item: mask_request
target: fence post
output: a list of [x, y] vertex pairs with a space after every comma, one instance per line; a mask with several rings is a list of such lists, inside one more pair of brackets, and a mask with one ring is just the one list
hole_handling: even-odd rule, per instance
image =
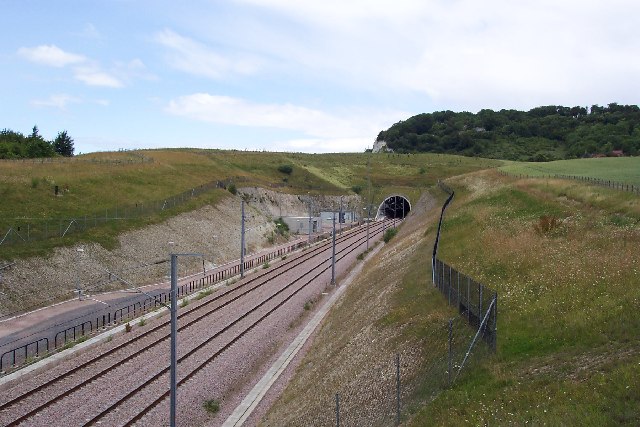
[[396, 395], [397, 399], [396, 418], [396, 425], [400, 425], [400, 410], [401, 406], [400, 399], [400, 356], [398, 352], [396, 355], [396, 375], [397, 379], [396, 384]]
[[471, 307], [470, 292], [470, 277], [467, 277], [467, 308], [468, 322], [470, 322]]
[[456, 307], [457, 305], [457, 310], [459, 310], [460, 304], [460, 273], [461, 272], [457, 271], [457, 302]]
[[482, 307], [483, 289], [483, 285], [481, 284], [480, 283], [478, 287], [479, 289], [479, 303], [478, 318], [480, 323], [482, 318], [483, 317], [482, 312]]
[[451, 294], [452, 276], [452, 269], [450, 265], [449, 267], [449, 272], [448, 291], [448, 302], [450, 306], [451, 304]]
[[452, 336], [453, 328], [453, 319], [449, 319], [448, 330], [448, 385], [451, 386], [452, 363], [452, 355], [453, 351], [452, 346], [452, 342], [453, 334]]
[[497, 348], [497, 324], [498, 296], [497, 292], [494, 292], [494, 296], [493, 315], [494, 319], [493, 324], [493, 349], [494, 353], [496, 352]]

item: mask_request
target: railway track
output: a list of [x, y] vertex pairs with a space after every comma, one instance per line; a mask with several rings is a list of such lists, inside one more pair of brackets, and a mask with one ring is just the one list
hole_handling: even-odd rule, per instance
[[[179, 379], [179, 386], [183, 385], [273, 313], [279, 309], [331, 267], [331, 255], [322, 255], [330, 251], [331, 241], [317, 246], [285, 261], [263, 273], [240, 282], [234, 287], [212, 295], [201, 304], [179, 313], [179, 331], [184, 331], [195, 326], [201, 326], [210, 321], [215, 314], [228, 307], [232, 310], [239, 301], [247, 300], [253, 294], [266, 293], [257, 305], [242, 309], [234, 319], [202, 340], [190, 343], [190, 349], [179, 358], [179, 371], [188, 372]], [[0, 424], [14, 426], [31, 421], [40, 414], [98, 381], [106, 382], [104, 378], [127, 378], [127, 373], [114, 374], [138, 359], [153, 357], [153, 350], [169, 338], [168, 326], [170, 320], [164, 320], [141, 334], [119, 344], [74, 367], [70, 368], [43, 382], [0, 403]], [[124, 425], [133, 425], [166, 398], [170, 391], [157, 392], [153, 385], [162, 381], [167, 376], [170, 367], [166, 366], [144, 380], [136, 381], [136, 385], [114, 401], [99, 406], [98, 414], [84, 417], [84, 425], [100, 424], [135, 396], [145, 393], [145, 401], [150, 402], [128, 419]], [[366, 238], [366, 229], [362, 227], [346, 233], [337, 238], [337, 246], [343, 245], [336, 253], [336, 262], [358, 249]], [[266, 289], [279, 277], [297, 269], [303, 269], [285, 286], [274, 289]], [[370, 230], [372, 237], [380, 233], [384, 225], [375, 223]], [[310, 269], [300, 267], [313, 260], [314, 264]], [[96, 365], [104, 365], [96, 370]]]

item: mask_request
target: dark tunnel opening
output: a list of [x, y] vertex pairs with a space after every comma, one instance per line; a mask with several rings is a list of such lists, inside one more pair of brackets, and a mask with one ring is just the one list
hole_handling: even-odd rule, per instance
[[395, 195], [396, 196], [391, 196], [385, 199], [381, 206], [379, 210], [379, 214], [389, 219], [404, 219], [409, 213], [411, 209], [411, 206], [408, 199], [406, 197]]

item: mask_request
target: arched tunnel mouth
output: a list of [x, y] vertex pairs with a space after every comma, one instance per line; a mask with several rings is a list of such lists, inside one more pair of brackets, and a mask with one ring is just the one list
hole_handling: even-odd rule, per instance
[[409, 213], [411, 209], [411, 205], [409, 201], [406, 197], [399, 195], [394, 195], [388, 197], [383, 201], [378, 210], [378, 217], [392, 219], [404, 219]]

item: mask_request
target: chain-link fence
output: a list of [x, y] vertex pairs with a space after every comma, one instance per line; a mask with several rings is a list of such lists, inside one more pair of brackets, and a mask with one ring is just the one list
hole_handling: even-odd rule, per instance
[[[337, 381], [333, 381], [334, 388], [319, 385], [321, 395], [301, 411], [299, 415], [285, 420], [287, 425], [337, 426], [395, 426], [405, 421], [423, 405], [451, 386], [457, 378], [462, 375], [479, 360], [490, 351], [486, 346], [472, 346], [476, 330], [470, 327], [463, 317], [455, 317], [443, 323], [437, 324], [425, 332], [422, 340], [424, 344], [420, 350], [406, 349], [396, 354], [390, 354], [382, 360], [375, 360], [375, 356], [364, 358], [362, 364], [340, 374]], [[339, 361], [336, 368], [341, 371], [345, 369]]]

